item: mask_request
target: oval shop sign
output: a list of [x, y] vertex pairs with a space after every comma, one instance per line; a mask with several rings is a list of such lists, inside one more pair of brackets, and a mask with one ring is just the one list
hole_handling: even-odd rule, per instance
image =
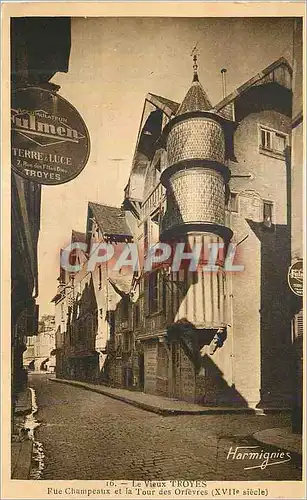
[[298, 296], [303, 296], [303, 262], [304, 261], [300, 260], [291, 265], [288, 272], [288, 282], [289, 286], [293, 293], [297, 295]]
[[77, 177], [85, 166], [88, 160], [90, 149], [90, 140], [87, 128], [82, 118], [78, 112], [68, 101], [52, 92], [38, 88], [31, 87], [18, 90], [12, 94], [11, 119], [11, 158], [12, 168], [15, 172], [28, 180], [41, 184], [52, 185], [63, 184]]

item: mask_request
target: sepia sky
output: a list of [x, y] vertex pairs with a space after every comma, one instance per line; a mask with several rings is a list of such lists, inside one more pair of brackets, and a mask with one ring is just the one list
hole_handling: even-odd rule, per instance
[[59, 94], [70, 101], [78, 110], [86, 122], [91, 138], [91, 153], [88, 163], [81, 174], [74, 180], [66, 184], [57, 186], [42, 186], [42, 206], [39, 245], [39, 293], [40, 315], [54, 312], [54, 305], [49, 302], [55, 294], [59, 272], [59, 250], [70, 242], [71, 230], [85, 231], [88, 200], [119, 206], [123, 199], [123, 191], [128, 179], [145, 97], [150, 92], [181, 102], [191, 83], [192, 69], [191, 51], [197, 42], [199, 50], [199, 78], [213, 105], [222, 99], [221, 68], [227, 68], [227, 94], [235, 89], [278, 58], [284, 55], [292, 65], [292, 20], [288, 18], [73, 18], [72, 23], [72, 44], [68, 74], [57, 73], [51, 81], [61, 86]]

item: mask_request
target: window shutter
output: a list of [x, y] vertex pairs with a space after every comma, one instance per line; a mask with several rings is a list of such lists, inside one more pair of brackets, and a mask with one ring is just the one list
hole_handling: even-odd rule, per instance
[[286, 147], [286, 137], [283, 135], [277, 133], [275, 134], [274, 149], [277, 151], [283, 154]]
[[301, 309], [295, 317], [295, 338], [297, 339], [301, 339], [303, 336], [303, 309]]

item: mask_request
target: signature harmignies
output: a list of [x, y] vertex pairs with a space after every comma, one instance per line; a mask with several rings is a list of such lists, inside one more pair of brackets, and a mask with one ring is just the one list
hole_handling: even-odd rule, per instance
[[238, 446], [234, 448], [230, 447], [227, 456], [227, 460], [247, 461], [256, 462], [256, 465], [245, 466], [244, 470], [254, 469], [259, 468], [263, 470], [270, 466], [281, 464], [287, 462], [291, 460], [291, 456], [290, 452], [284, 451], [279, 450], [275, 452], [269, 452], [265, 451], [259, 446]]

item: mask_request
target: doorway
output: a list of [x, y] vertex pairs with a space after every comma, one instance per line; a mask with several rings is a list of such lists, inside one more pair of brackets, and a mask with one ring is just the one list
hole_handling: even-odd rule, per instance
[[171, 344], [172, 373], [172, 397], [183, 400], [191, 402], [195, 402], [195, 368], [193, 363], [188, 357], [183, 350], [181, 346], [180, 341], [176, 341]]

